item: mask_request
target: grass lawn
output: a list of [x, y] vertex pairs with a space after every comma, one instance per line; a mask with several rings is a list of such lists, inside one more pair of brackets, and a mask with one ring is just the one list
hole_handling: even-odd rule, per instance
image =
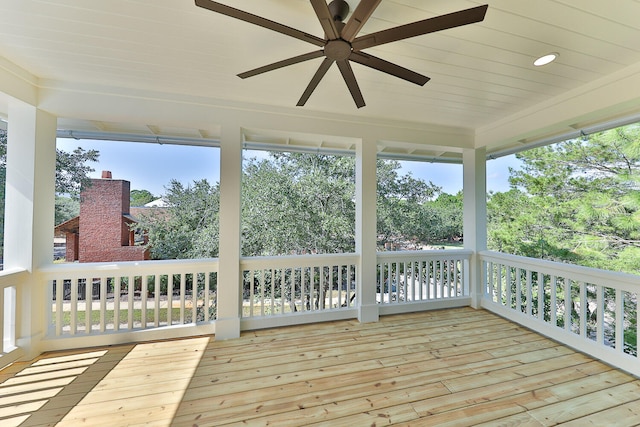
[[[118, 319], [120, 324], [127, 324], [129, 320], [129, 309], [119, 309]], [[171, 314], [172, 324], [180, 323], [180, 308], [171, 308]], [[143, 309], [134, 309], [132, 314], [133, 318], [133, 323], [142, 323]], [[100, 325], [100, 310], [91, 310], [91, 325]], [[167, 324], [167, 308], [161, 308], [158, 313], [158, 320], [160, 324]], [[146, 311], [146, 324], [155, 322], [155, 308], [148, 308]], [[114, 323], [114, 310], [105, 310], [105, 325], [111, 325]], [[71, 325], [71, 311], [64, 311], [62, 314], [62, 327]], [[77, 325], [86, 325], [86, 311], [78, 311], [76, 321]], [[191, 308], [184, 308], [184, 317], [185, 323], [190, 323], [192, 319], [192, 312]], [[53, 312], [53, 324], [55, 325], [57, 321], [57, 316]], [[202, 307], [199, 307], [199, 311], [202, 311]]]

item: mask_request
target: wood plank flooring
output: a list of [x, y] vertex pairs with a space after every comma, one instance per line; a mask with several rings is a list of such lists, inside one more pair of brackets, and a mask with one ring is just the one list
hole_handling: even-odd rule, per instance
[[382, 317], [379, 323], [360, 324], [356, 321], [342, 321], [242, 333], [238, 340], [216, 341], [210, 336], [44, 354], [33, 362], [15, 364], [0, 372], [0, 426], [122, 426], [127, 425], [174, 426], [377, 426], [390, 425], [425, 426], [554, 426], [640, 426], [640, 380], [490, 313], [466, 308]]

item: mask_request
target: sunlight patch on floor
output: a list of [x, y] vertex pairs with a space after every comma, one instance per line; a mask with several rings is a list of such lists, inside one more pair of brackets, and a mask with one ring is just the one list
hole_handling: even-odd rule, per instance
[[92, 426], [146, 423], [152, 422], [156, 425], [169, 425], [177, 409], [206, 348], [211, 338], [203, 337], [174, 341], [156, 342], [136, 345], [61, 421], [57, 426], [67, 426], [88, 425]]
[[89, 367], [98, 361], [107, 351], [103, 350], [52, 357], [43, 357], [18, 372], [12, 377], [5, 380], [0, 386], [0, 424], [4, 427], [18, 426], [30, 418], [32, 413], [39, 410], [62, 391]]

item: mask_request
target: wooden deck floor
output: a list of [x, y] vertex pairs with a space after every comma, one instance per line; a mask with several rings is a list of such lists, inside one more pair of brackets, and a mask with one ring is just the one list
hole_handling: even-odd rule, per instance
[[0, 372], [0, 425], [120, 426], [145, 424], [155, 426], [292, 425], [369, 426], [391, 425], [458, 426], [483, 424], [493, 426], [603, 425], [640, 426], [640, 380], [487, 312], [469, 308], [383, 317], [375, 325], [346, 321], [244, 333], [239, 340], [221, 341], [203, 337], [46, 354], [31, 363], [16, 364]]

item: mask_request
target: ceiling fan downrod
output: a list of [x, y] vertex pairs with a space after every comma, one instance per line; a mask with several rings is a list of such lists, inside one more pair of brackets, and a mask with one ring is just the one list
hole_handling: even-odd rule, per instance
[[344, 0], [332, 0], [328, 5], [331, 15], [336, 22], [343, 22], [349, 14], [350, 8], [348, 3]]

